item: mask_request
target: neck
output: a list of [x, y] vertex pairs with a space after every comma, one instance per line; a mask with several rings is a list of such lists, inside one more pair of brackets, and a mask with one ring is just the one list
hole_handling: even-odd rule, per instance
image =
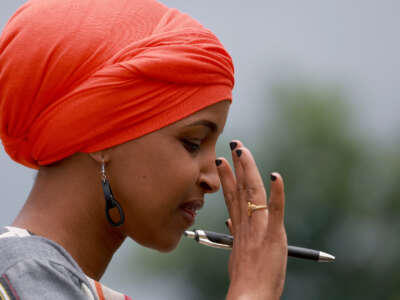
[[[94, 176], [90, 176], [87, 172], [73, 172], [68, 166], [73, 164], [67, 164], [67, 167], [40, 170], [32, 190], [24, 206], [12, 225], [26, 229], [35, 234], [49, 239], [61, 245], [76, 261], [86, 275], [98, 281], [105, 271], [115, 252], [125, 239], [125, 235], [110, 225], [106, 219], [104, 211], [104, 198], [102, 193], [99, 172], [92, 172]], [[83, 162], [79, 162], [81, 168]]]

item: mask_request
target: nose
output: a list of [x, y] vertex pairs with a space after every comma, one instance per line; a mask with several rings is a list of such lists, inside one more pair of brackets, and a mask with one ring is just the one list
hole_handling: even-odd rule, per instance
[[204, 193], [216, 193], [220, 188], [221, 184], [217, 169], [215, 162], [215, 156], [211, 159], [206, 159], [208, 160], [204, 163], [200, 173], [199, 180], [199, 184], [203, 190]]

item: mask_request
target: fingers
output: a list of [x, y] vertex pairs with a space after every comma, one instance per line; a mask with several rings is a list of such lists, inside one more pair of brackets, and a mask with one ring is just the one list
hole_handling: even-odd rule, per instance
[[[249, 205], [262, 206], [267, 204], [267, 197], [266, 192], [262, 178], [259, 172], [252, 154], [246, 147], [242, 147], [235, 151], [241, 151], [241, 155], [237, 157], [238, 164], [240, 164], [242, 172], [237, 178], [237, 186], [239, 190], [240, 207], [242, 220], [247, 220], [251, 227], [264, 228], [268, 221], [268, 213], [267, 209], [263, 208], [256, 210], [251, 210], [249, 213]], [[259, 230], [258, 233], [262, 234], [262, 230]]]
[[225, 223], [231, 235], [234, 236], [234, 232], [232, 222], [230, 218], [228, 218]]
[[216, 160], [218, 168], [217, 168], [220, 179], [226, 205], [233, 224], [240, 224], [240, 212], [241, 208], [238, 200], [237, 193], [237, 180], [238, 174], [242, 174], [242, 168], [240, 164], [236, 159], [237, 155], [234, 151], [237, 147], [241, 147], [242, 143], [239, 141], [233, 141], [229, 144], [232, 151], [232, 157], [233, 163], [235, 170], [235, 174], [226, 159], [221, 157]]
[[[239, 225], [243, 222], [247, 223], [251, 221], [248, 214], [248, 203], [255, 205], [266, 205], [267, 201], [267, 196], [263, 181], [251, 152], [238, 140], [234, 140], [230, 144], [232, 152], [232, 158], [234, 169], [234, 174], [228, 162], [224, 158], [220, 158], [216, 161], [226, 204], [231, 218], [232, 229]], [[251, 222], [256, 226], [267, 222], [268, 214], [266, 209], [252, 211], [258, 216], [252, 216], [255, 220]]]
[[284, 210], [285, 202], [284, 185], [282, 177], [279, 173], [275, 172], [271, 174], [270, 191], [270, 201], [268, 206], [269, 212], [269, 219], [268, 230], [272, 233], [277, 233], [284, 228]]
[[220, 179], [224, 197], [227, 208], [230, 216], [235, 222], [239, 222], [239, 204], [237, 203], [236, 190], [236, 179], [233, 173], [232, 169], [226, 159], [221, 157], [216, 160], [217, 165], [217, 169]]
[[247, 207], [247, 201], [257, 205], [261, 205], [266, 204], [266, 194], [263, 181], [261, 176], [256, 165], [256, 163], [252, 155], [248, 149], [244, 147], [240, 149], [242, 153], [237, 159], [238, 163], [240, 164], [242, 173], [237, 178], [237, 184], [240, 190], [244, 189], [245, 195], [246, 205]]
[[[265, 288], [265, 282], [270, 282], [278, 296], [282, 293], [287, 257], [287, 239], [284, 224], [284, 210], [285, 200], [283, 180], [279, 173], [271, 173], [270, 192], [271, 194], [268, 209], [264, 207], [267, 202], [266, 190], [261, 176], [251, 152], [238, 141], [234, 140], [235, 144], [231, 144], [234, 172], [225, 159], [221, 159], [218, 170], [227, 206], [231, 217], [225, 222], [234, 240], [232, 252], [229, 262], [229, 274], [233, 285], [231, 285], [233, 291], [239, 286], [246, 286], [252, 282], [257, 282], [258, 279], [263, 278], [260, 288], [256, 295], [261, 295], [259, 291], [266, 291], [262, 296], [271, 295], [270, 291]], [[255, 205], [250, 218], [248, 214], [248, 203]], [[242, 283], [240, 278], [244, 278]]]
[[[243, 212], [247, 211], [247, 202], [240, 200], [243, 198], [242, 195], [245, 189], [244, 181], [243, 179], [245, 175], [244, 174], [243, 166], [240, 162], [243, 151], [243, 145], [239, 140], [235, 140], [230, 143], [230, 145], [232, 152], [232, 159], [235, 171], [236, 181], [236, 194], [238, 199], [237, 204], [238, 202], [238, 208], [240, 211], [240, 220], [245, 220], [246, 218]], [[234, 227], [239, 224], [235, 222], [237, 220], [233, 220]]]

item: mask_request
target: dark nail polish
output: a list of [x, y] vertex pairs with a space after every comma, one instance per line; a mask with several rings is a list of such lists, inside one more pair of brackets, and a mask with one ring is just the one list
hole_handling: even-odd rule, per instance
[[228, 219], [227, 221], [225, 221], [226, 226], [229, 230], [229, 224]]
[[238, 149], [237, 151], [236, 149], [236, 153], [238, 157], [240, 157], [242, 153], [242, 150]]
[[278, 178], [274, 175], [272, 174], [270, 175], [271, 181], [274, 181]]
[[221, 165], [222, 161], [223, 160], [217, 159], [215, 160], [216, 166], [217, 166]]
[[230, 142], [230, 146], [231, 150], [234, 150], [236, 148], [237, 144], [237, 142]]

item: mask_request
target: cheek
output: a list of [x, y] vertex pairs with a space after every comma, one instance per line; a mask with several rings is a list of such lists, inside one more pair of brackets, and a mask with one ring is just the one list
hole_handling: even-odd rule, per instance
[[181, 157], [175, 161], [171, 160], [160, 160], [158, 164], [151, 170], [147, 169], [147, 173], [146, 179], [140, 178], [137, 183], [138, 192], [151, 203], [156, 207], [158, 212], [161, 214], [163, 209], [165, 209], [167, 213], [181, 204], [191, 196], [192, 196], [196, 183], [198, 174], [196, 165], [191, 161], [186, 160], [182, 157]]
[[138, 151], [131, 156], [131, 158], [124, 163], [113, 169], [113, 190], [115, 186], [114, 194], [123, 202], [125, 208], [128, 206], [131, 212], [142, 212], [147, 214], [151, 213], [156, 217], [162, 218], [163, 214], [167, 216], [174, 209], [191, 196], [195, 187], [198, 175], [198, 166], [196, 160], [191, 154], [186, 151], [181, 143], [178, 141], [175, 143], [169, 143], [168, 147], [162, 146], [155, 148], [158, 151]]
[[194, 185], [196, 182], [194, 168], [191, 164], [167, 164], [160, 161], [155, 168], [140, 168], [131, 183], [125, 182], [123, 195], [124, 201], [123, 207], [125, 211], [126, 219], [125, 233], [141, 245], [164, 252], [168, 252], [176, 248], [182, 236], [184, 225], [179, 206], [186, 200], [193, 196]]
[[[142, 172], [147, 174], [148, 180], [153, 186], [154, 189], [161, 188], [159, 190], [172, 192], [176, 189], [177, 191], [183, 187], [190, 188], [190, 185], [195, 184], [199, 173], [199, 168], [196, 158], [185, 149], [181, 142], [176, 139], [168, 143], [168, 147], [162, 148], [157, 152], [143, 160], [144, 163]], [[152, 169], [148, 169], [150, 165]]]
[[152, 148], [148, 145], [142, 149], [136, 150], [123, 160], [117, 160], [112, 171], [112, 184], [115, 196], [125, 210], [126, 220], [124, 228], [125, 233], [142, 245], [162, 251], [169, 251], [175, 248], [181, 238], [183, 231], [183, 221], [179, 207], [182, 203], [198, 192], [196, 187], [199, 173], [199, 165], [196, 157], [188, 153], [180, 141], [170, 140], [166, 141], [159, 137], [158, 143], [152, 143]]

